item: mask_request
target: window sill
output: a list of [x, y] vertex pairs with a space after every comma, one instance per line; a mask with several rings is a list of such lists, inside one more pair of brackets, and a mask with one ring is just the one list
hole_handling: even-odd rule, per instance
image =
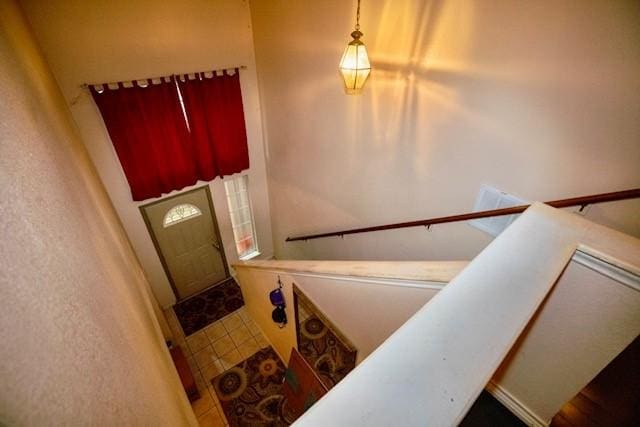
[[247, 261], [261, 255], [261, 253], [257, 250], [238, 258], [241, 261]]

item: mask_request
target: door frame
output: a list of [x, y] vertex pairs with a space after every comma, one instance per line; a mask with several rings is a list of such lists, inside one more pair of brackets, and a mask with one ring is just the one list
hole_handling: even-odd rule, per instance
[[154, 205], [191, 193], [202, 190], [205, 191], [211, 214], [211, 219], [213, 223], [215, 236], [220, 244], [220, 252], [222, 259], [225, 272], [225, 278], [217, 283], [212, 284], [212, 286], [225, 281], [231, 277], [229, 271], [225, 250], [220, 234], [220, 230], [218, 224], [209, 185], [208, 184], [193, 189], [170, 196], [161, 198], [152, 202], [138, 206], [152, 241], [157, 254], [159, 257], [164, 271], [176, 298], [176, 303], [185, 300], [201, 292], [181, 298], [169, 269], [166, 261], [159, 244], [146, 211], [146, 209]]

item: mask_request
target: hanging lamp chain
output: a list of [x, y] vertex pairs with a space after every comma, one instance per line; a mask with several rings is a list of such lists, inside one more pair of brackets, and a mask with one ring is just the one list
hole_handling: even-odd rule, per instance
[[357, 1], [357, 6], [356, 23], [355, 30], [358, 31], [359, 31], [360, 27], [359, 21], [360, 17], [360, 0]]

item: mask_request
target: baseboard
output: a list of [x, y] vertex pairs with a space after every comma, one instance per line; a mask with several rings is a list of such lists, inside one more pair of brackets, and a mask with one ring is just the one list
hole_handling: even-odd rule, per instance
[[540, 418], [521, 402], [500, 386], [492, 382], [487, 385], [486, 390], [496, 398], [497, 400], [522, 421], [529, 426], [536, 427], [548, 427], [549, 423], [544, 421]]

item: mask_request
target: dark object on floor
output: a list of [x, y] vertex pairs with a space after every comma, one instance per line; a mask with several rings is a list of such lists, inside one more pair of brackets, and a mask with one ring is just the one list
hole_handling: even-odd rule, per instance
[[527, 427], [524, 423], [492, 396], [488, 392], [483, 391], [478, 398], [462, 421], [459, 425], [461, 427]]
[[288, 409], [292, 416], [291, 420], [296, 420], [323, 396], [327, 393], [327, 389], [322, 383], [313, 370], [294, 347], [291, 352], [287, 369], [285, 373], [285, 379], [282, 389], [282, 393]]
[[200, 394], [196, 385], [195, 380], [189, 365], [180, 346], [177, 346], [170, 349], [170, 353], [174, 364], [186, 393], [190, 401], [192, 402], [200, 398]]
[[175, 305], [174, 310], [186, 337], [229, 314], [243, 306], [244, 302], [240, 288], [233, 278], [230, 278], [225, 281], [185, 300]]
[[261, 426], [281, 427], [289, 425], [292, 421], [286, 421], [291, 419], [287, 414], [282, 393], [282, 384], [285, 372], [285, 367], [271, 346], [258, 351], [254, 355], [211, 380], [230, 427]]
[[570, 401], [566, 403], [551, 421], [551, 427], [574, 426], [610, 426], [623, 427], [640, 426], [640, 337], [638, 337], [608, 365], [579, 393]]

